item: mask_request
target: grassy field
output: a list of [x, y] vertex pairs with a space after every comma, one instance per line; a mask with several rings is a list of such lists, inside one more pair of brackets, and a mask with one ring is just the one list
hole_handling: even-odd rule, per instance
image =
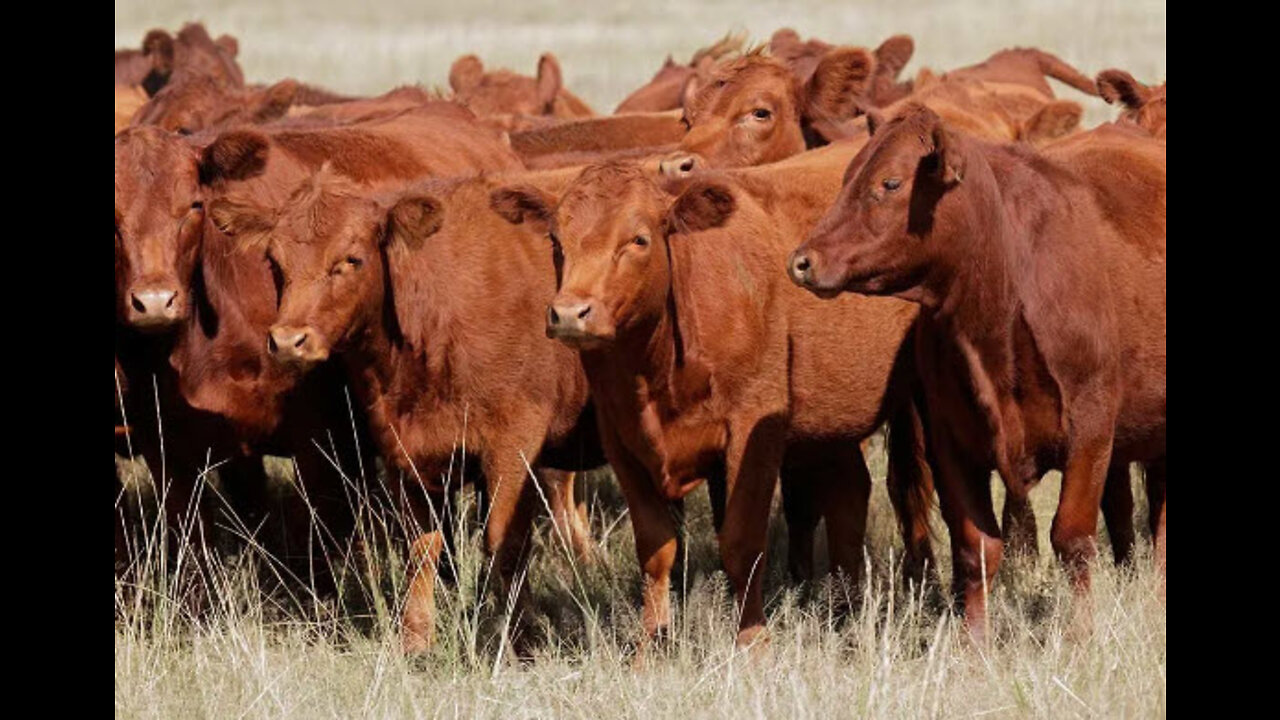
[[[533, 598], [534, 662], [516, 662], [500, 641], [507, 608], [492, 586], [476, 522], [463, 525], [451, 584], [440, 587], [439, 645], [428, 657], [407, 661], [398, 652], [396, 604], [404, 581], [400, 545], [386, 540], [384, 520], [367, 519], [366, 563], [330, 559], [344, 583], [339, 597], [310, 598], [307, 578], [293, 578], [266, 552], [252, 548], [212, 564], [213, 576], [196, 581], [186, 554], [175, 577], [153, 572], [166, 562], [154, 546], [143, 554], [138, 582], [116, 585], [115, 702], [118, 717], [505, 717], [937, 717], [1163, 717], [1166, 713], [1166, 614], [1145, 540], [1133, 569], [1112, 567], [1105, 532], [1100, 532], [1101, 559], [1095, 572], [1093, 628], [1082, 634], [1069, 633], [1071, 595], [1047, 542], [1060, 479], [1051, 474], [1033, 494], [1041, 535], [1039, 561], [1004, 566], [992, 591], [992, 643], [973, 647], [956, 618], [933, 602], [938, 588], [906, 591], [896, 582], [901, 545], [884, 488], [884, 456], [878, 449], [871, 458], [875, 480], [867, 544], [868, 580], [856, 591], [830, 580], [798, 590], [785, 581], [783, 519], [775, 512], [766, 585], [771, 642], [754, 655], [734, 651], [734, 608], [717, 556], [705, 492], [692, 494], [686, 514], [687, 560], [677, 576], [673, 642], [636, 663], [640, 578], [626, 509], [608, 471], [592, 474], [585, 484], [600, 555], [590, 568], [574, 564], [543, 523], [527, 578]], [[658, 2], [579, 5], [561, 0], [444, 3], [256, 2], [245, 1], [152, 3], [124, 0], [116, 3], [116, 46], [135, 46], [147, 29], [201, 18], [214, 35], [232, 32], [241, 42], [240, 62], [253, 82], [292, 76], [345, 92], [373, 93], [410, 81], [443, 86], [453, 58], [474, 51], [491, 64], [531, 73], [542, 50], [557, 52], [569, 87], [604, 113], [653, 74], [668, 52], [681, 59], [731, 29], [761, 42], [784, 24], [831, 41], [873, 46], [891, 33], [911, 32], [918, 50], [908, 71], [972, 64], [1004, 46], [1033, 45], [1052, 51], [1088, 73], [1122, 66], [1144, 81], [1165, 78], [1165, 3], [1152, 0], [1124, 3], [1015, 0], [1003, 4], [899, 2]], [[1065, 88], [1060, 93], [1086, 105], [1086, 126], [1112, 118], [1115, 109]], [[944, 583], [950, 576], [947, 531], [935, 514], [935, 547]], [[289, 492], [287, 461], [273, 459], [283, 492]], [[193, 591], [204, 597], [205, 612], [193, 617], [187, 600]], [[1134, 482], [1140, 523], [1146, 523], [1141, 482]], [[222, 536], [254, 536], [232, 525]], [[819, 569], [827, 566], [819, 532]]]
[[[671, 643], [637, 661], [639, 574], [626, 510], [608, 470], [590, 475], [585, 483], [593, 533], [601, 548], [594, 565], [579, 566], [543, 521], [527, 579], [533, 600], [529, 630], [536, 638], [533, 662], [516, 661], [502, 641], [508, 608], [481, 550], [480, 524], [472, 521], [458, 531], [458, 553], [450, 564], [456, 582], [439, 585], [439, 644], [426, 658], [403, 659], [395, 630], [404, 577], [400, 544], [388, 539], [386, 515], [366, 512], [363, 530], [367, 561], [358, 565], [334, 555], [329, 561], [342, 582], [339, 596], [312, 597], [309, 584], [254, 547], [214, 564], [210, 578], [196, 579], [189, 547], [183, 550], [176, 576], [154, 572], [164, 563], [156, 546], [146, 552], [139, 583], [116, 583], [115, 666], [116, 712], [119, 717], [741, 717], [744, 712], [760, 717], [1164, 717], [1166, 709], [1166, 612], [1155, 596], [1160, 577], [1151, 570], [1150, 546], [1142, 542], [1135, 569], [1113, 568], [1104, 532], [1099, 535], [1103, 559], [1095, 569], [1093, 629], [1072, 633], [1071, 593], [1048, 548], [1047, 532], [1057, 498], [1058, 478], [1052, 474], [1034, 493], [1042, 557], [1003, 568], [992, 591], [992, 638], [989, 647], [974, 646], [952, 613], [940, 609], [937, 586], [911, 592], [897, 581], [901, 546], [883, 483], [885, 457], [879, 449], [870, 457], [875, 479], [866, 554], [869, 579], [859, 591], [829, 577], [805, 589], [789, 586], [783, 568], [785, 524], [778, 511], [773, 517], [767, 583], [770, 643], [756, 654], [734, 651], [734, 606], [716, 552], [706, 494], [693, 493], [686, 511], [686, 562], [677, 569], [674, 631]], [[934, 524], [942, 579], [950, 577], [946, 531], [935, 511]], [[224, 520], [219, 535], [253, 536], [247, 529]], [[192, 592], [204, 598], [202, 615], [190, 613]], [[465, 494], [457, 514], [475, 517]], [[279, 474], [281, 492], [289, 492], [288, 471]], [[818, 539], [819, 570], [826, 566], [822, 539]], [[1134, 483], [1139, 508], [1144, 506], [1141, 483]]]

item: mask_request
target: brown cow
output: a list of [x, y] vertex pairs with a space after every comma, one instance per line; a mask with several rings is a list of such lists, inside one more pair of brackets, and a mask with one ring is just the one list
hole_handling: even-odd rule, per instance
[[504, 68], [486, 72], [482, 62], [474, 55], [466, 55], [457, 59], [450, 69], [449, 81], [454, 93], [454, 99], [485, 119], [497, 124], [502, 129], [518, 129], [518, 118], [525, 117], [548, 116], [558, 118], [594, 117], [594, 111], [581, 100], [564, 88], [560, 66], [555, 56], [545, 52], [539, 59], [536, 77], [522, 76]]
[[[799, 85], [781, 61], [755, 53], [717, 69], [715, 84], [701, 91], [687, 119], [690, 129], [679, 149], [660, 164], [663, 174], [674, 178], [685, 177], [701, 168], [718, 168], [760, 164], [800, 153], [807, 147], [822, 144], [822, 138], [865, 140], [866, 119], [849, 119], [854, 113], [877, 112], [859, 97], [866, 84], [863, 80], [837, 88], [841, 78], [862, 77], [873, 72], [860, 70], [868, 56], [865, 50], [839, 48], [828, 51], [807, 84]], [[916, 81], [914, 94], [885, 108], [884, 114], [891, 115], [911, 101], [919, 101], [968, 132], [994, 139], [1024, 139], [1037, 145], [1064, 135], [1077, 127], [1082, 110], [1076, 102], [1058, 101], [1029, 86], [978, 80], [961, 74], [941, 80]], [[827, 107], [826, 113], [815, 110], [815, 106]]]
[[1118, 120], [1118, 124], [1131, 124], [1141, 128], [1160, 140], [1165, 140], [1166, 94], [1166, 83], [1162, 83], [1157, 87], [1149, 87], [1137, 81], [1127, 72], [1115, 68], [1099, 73], [1096, 80], [1099, 94], [1109, 105], [1118, 102], [1125, 107]]
[[[914, 52], [914, 40], [908, 35], [895, 35], [884, 41], [874, 52], [876, 61], [874, 74], [863, 99], [872, 106], [879, 107], [886, 106], [912, 93], [912, 81], [898, 82], [898, 75], [909, 62]], [[792, 28], [784, 28], [775, 32], [769, 42], [769, 52], [788, 65], [801, 83], [807, 82], [822, 58], [836, 46], [814, 38], [804, 42]]]
[[[418, 176], [424, 162], [451, 173], [520, 166], [495, 132], [476, 125], [473, 116], [449, 102], [446, 106], [433, 114], [430, 107], [358, 127], [303, 130], [294, 128], [227, 133], [211, 144], [206, 137], [181, 138], [150, 127], [132, 129], [117, 138], [117, 351], [130, 380], [134, 422], [154, 422], [157, 402], [163, 407], [167, 458], [162, 462], [152, 427], [142, 432], [158, 449], [147, 456], [149, 467], [172, 478], [175, 488], [172, 525], [187, 513], [196, 470], [204, 465], [206, 448], [238, 448], [249, 440], [257, 450], [277, 444], [296, 456], [303, 479], [331, 475], [327, 461], [312, 449], [311, 439], [352, 425], [351, 415], [340, 393], [341, 375], [337, 367], [311, 374], [290, 400], [298, 375], [271, 362], [262, 339], [274, 318], [277, 292], [269, 265], [263, 256], [233, 251], [233, 242], [208, 224], [201, 207], [209, 196], [239, 186], [267, 202], [274, 182], [306, 177], [324, 162], [361, 178]], [[177, 338], [138, 336], [130, 326], [159, 328], [178, 324]], [[345, 495], [336, 484], [337, 492], [312, 492], [314, 500], [345, 506]], [[160, 378], [159, 397], [152, 397], [150, 375]], [[458, 146], [450, 153], [445, 137], [455, 137]], [[338, 447], [340, 457], [352, 458], [347, 448]], [[348, 433], [333, 433], [341, 442]], [[215, 426], [200, 430], [194, 423]], [[458, 115], [472, 118], [468, 126]]]
[[141, 86], [149, 96], [153, 96], [172, 80], [194, 77], [208, 77], [229, 87], [244, 87], [243, 74], [235, 60], [238, 50], [238, 43], [234, 38], [224, 35], [214, 41], [201, 23], [189, 23], [182, 28], [175, 37], [160, 29], [150, 30], [145, 36], [140, 50], [116, 50], [116, 84]]
[[664, 64], [649, 82], [631, 93], [619, 104], [613, 113], [661, 112], [681, 109], [696, 87], [696, 78], [706, 78], [715, 64], [740, 51], [745, 36], [728, 34], [712, 45], [696, 51], [687, 65], [677, 65], [669, 54]]
[[853, 116], [858, 96], [867, 89], [876, 64], [870, 52], [862, 48], [840, 47], [826, 53], [803, 85], [782, 61], [763, 54], [760, 48], [714, 69], [710, 82], [700, 89], [684, 112], [689, 131], [681, 142], [680, 151], [663, 164], [663, 172], [673, 176], [686, 175], [698, 167], [727, 168], [766, 164], [800, 153], [806, 148], [805, 127], [816, 121]]
[[[810, 478], [826, 512], [833, 564], [856, 579], [860, 571], [870, 479], [857, 443], [906, 401], [907, 383], [899, 352], [917, 313], [908, 303], [849, 297], [835, 317], [824, 312], [824, 305], [793, 289], [772, 268], [824, 207], [817, 196], [835, 194], [840, 169], [801, 168], [784, 181], [718, 178], [713, 183], [696, 181], [675, 201], [634, 165], [607, 164], [588, 167], [558, 199], [536, 187], [518, 186], [493, 194], [494, 210], [511, 220], [551, 234], [560, 284], [546, 315], [547, 334], [579, 350], [597, 409], [605, 452], [626, 496], [636, 536], [638, 558], [645, 575], [644, 630], [651, 636], [670, 625], [669, 583], [676, 552], [676, 533], [667, 505], [693, 489], [701, 478], [725, 478], [728, 497], [720, 533], [722, 558], [741, 607], [738, 644], [749, 644], [763, 630], [762, 579], [768, 513], [779, 473]], [[821, 349], [839, 343], [840, 353]]]
[[169, 131], [181, 134], [190, 134], [202, 130], [227, 129], [235, 125], [249, 123], [261, 123], [284, 117], [295, 101], [299, 88], [297, 81], [286, 79], [264, 89], [255, 90], [228, 85], [213, 77], [198, 75], [173, 80], [153, 96], [133, 117], [132, 125], [157, 125]]
[[[541, 337], [542, 300], [553, 292], [554, 280], [543, 237], [518, 232], [488, 209], [488, 196], [497, 187], [495, 179], [435, 181], [405, 189], [356, 184], [324, 170], [300, 183], [282, 208], [263, 208], [254, 196], [230, 195], [210, 205], [213, 220], [247, 246], [266, 245], [284, 288], [278, 314], [265, 343], [279, 363], [304, 368], [332, 356], [340, 357], [363, 405], [370, 409], [373, 432], [385, 459], [415, 480], [400, 490], [422, 531], [413, 541], [411, 584], [402, 623], [405, 651], [419, 652], [433, 643], [435, 567], [451, 533], [443, 533], [433, 514], [448, 506], [442, 478], [464, 450], [463, 464], [483, 477], [481, 488], [491, 507], [485, 535], [503, 581], [510, 587], [529, 547], [529, 526], [539, 493], [528, 480], [530, 467], [580, 470], [602, 464], [583, 373], [574, 353]], [[587, 553], [586, 533], [575, 513], [556, 512], [576, 550]], [[551, 187], [563, 186], [570, 173], [521, 176]], [[553, 508], [565, 500], [543, 473]]]
[[[1146, 463], [1159, 559], [1164, 556], [1165, 418], [1165, 144], [1108, 125], [1061, 141], [1039, 153], [1024, 145], [995, 145], [951, 131], [931, 110], [917, 105], [879, 130], [849, 166], [849, 179], [832, 209], [787, 262], [792, 280], [827, 298], [845, 292], [900, 296], [923, 306], [917, 347], [942, 509], [953, 539], [953, 583], [972, 632], [984, 634], [985, 595], [1001, 559], [1003, 546], [993, 512], [988, 482], [991, 469], [999, 469], [1011, 498], [1025, 498], [1028, 487], [1050, 468], [1063, 468], [1062, 494], [1051, 532], [1052, 545], [1086, 597], [1099, 507], [1106, 489], [1127, 484], [1130, 461]], [[1108, 524], [1131, 525], [1120, 497], [1106, 499]], [[1121, 530], [1116, 547], [1117, 557], [1128, 549]]]

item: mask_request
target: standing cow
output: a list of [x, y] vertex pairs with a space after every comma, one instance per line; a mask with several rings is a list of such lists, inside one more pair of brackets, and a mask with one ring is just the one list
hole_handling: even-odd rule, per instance
[[[937, 488], [953, 542], [954, 585], [971, 631], [984, 633], [986, 593], [1004, 553], [988, 486], [991, 469], [999, 470], [1011, 498], [1025, 498], [1029, 485], [1051, 468], [1063, 469], [1062, 493], [1051, 531], [1052, 544], [1082, 596], [1089, 590], [1088, 561], [1094, 556], [1098, 512], [1108, 485], [1128, 482], [1128, 463], [1145, 463], [1159, 561], [1163, 569], [1165, 460], [1165, 143], [1108, 125], [1059, 142], [1039, 153], [1026, 146], [992, 144], [955, 132], [927, 108], [916, 105], [878, 130], [848, 168], [849, 179], [832, 209], [788, 260], [791, 279], [825, 298], [846, 292], [902, 297], [922, 307], [916, 354], [925, 388], [927, 424], [934, 453]], [[1105, 502], [1108, 523], [1131, 524], [1121, 495]]]

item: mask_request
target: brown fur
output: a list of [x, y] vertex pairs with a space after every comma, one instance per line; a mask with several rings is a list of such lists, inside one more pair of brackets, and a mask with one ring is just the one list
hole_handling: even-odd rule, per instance
[[[465, 447], [468, 467], [479, 466], [483, 491], [492, 504], [486, 534], [503, 580], [510, 584], [528, 548], [531, 513], [538, 503], [525, 463], [574, 471], [602, 463], [589, 422], [586, 381], [574, 353], [541, 337], [542, 301], [555, 287], [543, 236], [510, 225], [488, 211], [489, 194], [497, 187], [495, 179], [434, 181], [409, 187], [357, 184], [325, 170], [303, 181], [283, 207], [270, 212], [268, 249], [285, 283], [273, 334], [305, 327], [305, 346], [278, 346], [277, 356], [296, 363], [339, 354], [362, 404], [370, 409], [373, 433], [385, 460], [414, 480], [399, 495], [422, 499], [424, 489], [438, 508], [445, 507], [442, 477]], [[406, 651], [425, 649], [433, 638], [432, 566], [415, 567], [403, 628]], [[415, 544], [432, 544], [440, 529], [420, 501], [411, 503], [424, 530]], [[237, 208], [228, 223], [258, 228], [263, 210]], [[566, 172], [516, 177], [551, 187], [563, 185]], [[573, 541], [580, 549], [585, 538], [579, 528]]]
[[542, 128], [510, 133], [511, 146], [526, 162], [540, 156], [559, 153], [582, 152], [605, 152], [667, 145], [679, 142], [685, 132], [678, 113], [640, 113], [563, 121]]
[[[482, 118], [508, 116], [549, 116], [559, 118], [578, 118], [595, 116], [594, 111], [581, 100], [564, 88], [559, 63], [551, 53], [545, 53], [539, 60], [536, 77], [523, 76], [506, 69], [500, 69], [486, 72], [480, 60], [475, 55], [466, 55], [456, 60], [450, 72], [450, 85], [454, 92], [453, 99], [470, 109]], [[510, 129], [512, 125], [508, 119], [501, 124], [501, 129]]]
[[[849, 179], [835, 205], [789, 261], [793, 279], [825, 295], [845, 291], [904, 297], [923, 306], [918, 351], [942, 508], [953, 538], [954, 588], [964, 603], [969, 627], [980, 634], [985, 618], [985, 593], [1001, 560], [1003, 545], [991, 505], [988, 480], [992, 468], [1000, 471], [1011, 499], [1025, 503], [1027, 488], [1049, 469], [1064, 469], [1063, 489], [1050, 540], [1081, 591], [1087, 591], [1099, 506], [1108, 485], [1127, 496], [1127, 466], [1134, 461], [1145, 462], [1155, 487], [1151, 517], [1163, 517], [1165, 437], [1165, 144], [1108, 125], [1058, 141], [1038, 153], [1024, 145], [993, 145], [955, 131], [930, 110], [916, 105], [880, 130], [849, 166]], [[1119, 561], [1128, 550], [1133, 518], [1119, 511], [1124, 498], [1109, 497], [1106, 510]]]
[[1137, 126], [1159, 140], [1165, 140], [1166, 96], [1166, 83], [1162, 83], [1157, 87], [1149, 87], [1137, 81], [1127, 72], [1115, 68], [1099, 73], [1096, 81], [1100, 96], [1110, 104], [1120, 103], [1124, 108], [1117, 121], [1118, 125]]
[[[779, 472], [808, 486], [826, 512], [834, 564], [857, 579], [870, 481], [856, 442], [870, 434], [900, 400], [903, 387], [890, 381], [916, 310], [901, 302], [849, 297], [838, 315], [785, 283], [776, 270], [793, 238], [804, 233], [836, 192], [842, 164], [827, 154], [815, 164], [792, 163], [787, 169], [696, 180], [674, 199], [637, 168], [618, 164], [590, 166], [558, 197], [529, 190], [508, 191], [503, 197], [507, 207], [521, 207], [518, 220], [549, 226], [563, 259], [562, 280], [549, 314], [548, 333], [579, 349], [600, 418], [604, 449], [628, 499], [644, 581], [644, 626], [653, 635], [670, 623], [668, 592], [676, 540], [667, 504], [689, 492], [701, 478], [723, 478], [729, 491], [720, 532], [722, 556], [742, 609], [739, 643], [747, 643], [764, 627], [760, 584], [769, 507]], [[839, 353], [822, 349], [839, 343]]]

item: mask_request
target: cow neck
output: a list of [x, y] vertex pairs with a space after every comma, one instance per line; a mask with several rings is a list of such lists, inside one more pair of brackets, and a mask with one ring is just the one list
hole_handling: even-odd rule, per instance
[[[1026, 232], [1009, 214], [1003, 193], [1010, 179], [992, 170], [996, 178], [992, 211], [969, 226], [984, 228], [965, 237], [943, 239], [944, 243], [964, 249], [948, 273], [932, 276], [924, 292], [924, 306], [933, 311], [934, 318], [952, 342], [963, 361], [972, 392], [990, 431], [996, 467], [1006, 483], [1027, 480], [1030, 473], [1024, 440], [1024, 423], [1017, 395], [1019, 360], [1013, 339], [1020, 323], [1026, 323], [1025, 307], [1017, 278], [1018, 271], [1026, 272], [1034, 261]], [[970, 163], [977, 159], [977, 153], [970, 153]]]
[[659, 419], [670, 414], [675, 404], [670, 381], [673, 374], [678, 372], [676, 352], [675, 327], [667, 313], [660, 317], [634, 326], [619, 334], [614, 343], [606, 349], [584, 351], [580, 354], [592, 388], [593, 397], [603, 415], [622, 429], [632, 426], [639, 431], [650, 451], [660, 455], [662, 446], [661, 423], [656, 427], [642, 418], [652, 418], [655, 410]]
[[[426, 405], [443, 401], [440, 391], [447, 386], [442, 376], [448, 369], [442, 359], [444, 350], [440, 348], [418, 348], [407, 342], [401, 334], [391, 332], [385, 320], [370, 321], [341, 354], [342, 361], [362, 402], [369, 413], [370, 420], [384, 452], [390, 458], [402, 454], [398, 444], [406, 434], [404, 417]], [[390, 306], [380, 309], [378, 316], [394, 311]], [[394, 302], [390, 297], [384, 297], [384, 305]], [[388, 434], [388, 430], [394, 430], [395, 435]]]

